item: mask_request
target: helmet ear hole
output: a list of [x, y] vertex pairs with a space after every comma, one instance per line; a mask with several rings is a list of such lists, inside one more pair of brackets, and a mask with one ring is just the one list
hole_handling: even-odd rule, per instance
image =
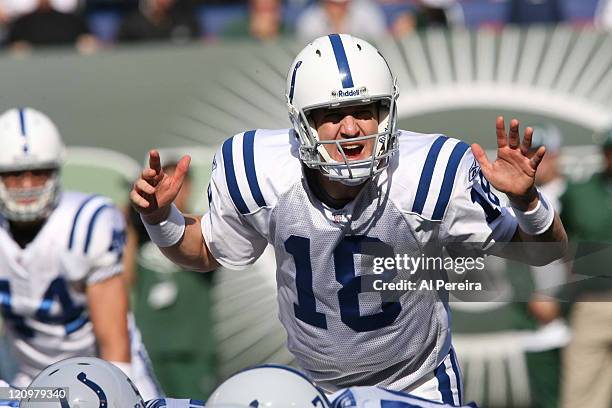
[[359, 50], [360, 52], [362, 49], [362, 48], [360, 44], [358, 43], [357, 42], [357, 47]]
[[320, 57], [322, 56], [321, 52], [318, 48], [316, 51], [317, 56]]

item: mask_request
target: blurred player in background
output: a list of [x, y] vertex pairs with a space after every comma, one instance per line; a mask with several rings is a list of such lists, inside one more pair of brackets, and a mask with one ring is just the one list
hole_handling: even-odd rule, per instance
[[[542, 265], [562, 256], [567, 239], [559, 218], [534, 185], [535, 173], [546, 149], [530, 152], [532, 131], [528, 127], [521, 141], [518, 120], [512, 120], [507, 135], [503, 118], [497, 118], [497, 159], [490, 163], [481, 147], [440, 135], [428, 135], [396, 130], [397, 84], [384, 57], [370, 43], [346, 34], [334, 34], [314, 40], [299, 53], [288, 71], [286, 98], [293, 129], [247, 131], [227, 140], [215, 156], [209, 192], [209, 210], [203, 217], [182, 215], [173, 204], [189, 167], [189, 157], [182, 158], [172, 178], [163, 172], [158, 152], [150, 151], [150, 167], [144, 170], [131, 193], [132, 204], [141, 214], [151, 238], [172, 261], [194, 270], [209, 271], [220, 265], [239, 270], [255, 262], [270, 242], [276, 252], [279, 315], [288, 335], [288, 347], [307, 374], [328, 391], [359, 385], [379, 385], [443, 403], [462, 404], [461, 378], [451, 342], [447, 293], [427, 290], [404, 293], [398, 301], [383, 301], [378, 293], [363, 293], [362, 275], [372, 274], [372, 268], [355, 258], [401, 254], [417, 257], [425, 253], [439, 257], [445, 242], [477, 242], [481, 251], [490, 250], [493, 242], [559, 242], [547, 251], [524, 245], [523, 261]], [[516, 218], [491, 191], [491, 185], [509, 196]], [[430, 279], [446, 274], [440, 269], [425, 271]], [[397, 272], [394, 267], [384, 275], [391, 279]]]
[[[157, 377], [165, 393], [172, 395], [185, 395], [201, 398], [208, 395], [217, 383], [216, 372], [216, 349], [211, 312], [213, 273], [207, 274], [183, 270], [164, 256], [155, 244], [151, 242], [137, 213], [132, 210], [128, 230], [128, 243], [126, 247], [125, 266], [126, 274], [131, 277], [134, 316], [152, 362]], [[175, 201], [175, 205], [182, 211], [188, 211], [190, 198], [192, 194], [192, 178], [190, 172], [186, 177], [182, 188]], [[181, 156], [174, 152], [162, 150], [164, 159], [162, 167], [167, 174], [174, 174], [177, 163]]]
[[128, 328], [128, 300], [122, 276], [122, 257], [125, 234], [123, 216], [106, 197], [60, 190], [60, 170], [65, 154], [65, 148], [58, 129], [45, 114], [30, 108], [8, 110], [0, 116], [0, 138], [2, 145], [0, 152], [0, 238], [0, 284], [1, 310], [11, 351], [17, 362], [17, 373], [12, 384], [25, 387], [38, 372], [53, 362], [73, 356], [99, 356], [112, 362], [141, 383], [142, 389], [155, 395], [159, 393], [145, 369], [146, 352], [138, 342], [139, 336], [135, 329], [131, 333], [133, 344], [131, 349]]
[[587, 181], [568, 185], [566, 193], [561, 198], [563, 209], [563, 219], [572, 240], [578, 243], [578, 252], [573, 263], [573, 273], [583, 279], [574, 283], [574, 303], [571, 307], [570, 324], [572, 331], [572, 339], [563, 356], [562, 407], [587, 406], [591, 408], [603, 408], [612, 406], [612, 303], [612, 280], [611, 276], [612, 252], [612, 131], [608, 131], [605, 136], [602, 148], [604, 159], [604, 170], [595, 174]]

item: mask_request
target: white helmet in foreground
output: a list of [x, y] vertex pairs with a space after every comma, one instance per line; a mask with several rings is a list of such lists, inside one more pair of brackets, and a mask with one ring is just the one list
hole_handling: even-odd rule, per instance
[[[321, 170], [328, 178], [350, 185], [361, 184], [369, 178], [381, 172], [388, 166], [389, 158], [397, 149], [396, 114], [396, 101], [400, 91], [386, 61], [376, 48], [364, 40], [345, 34], [332, 34], [314, 40], [297, 55], [288, 72], [286, 94], [290, 120], [300, 139], [300, 160], [308, 167]], [[363, 159], [349, 161], [340, 140], [321, 141], [311, 115], [312, 110], [320, 108], [340, 108], [346, 106], [375, 103], [379, 105], [378, 130], [377, 134], [350, 139], [350, 142], [373, 140], [374, 146], [371, 157]], [[335, 144], [343, 158], [341, 162], [334, 160], [325, 148], [325, 144]]]
[[21, 400], [19, 407], [24, 408], [144, 408], [145, 404], [133, 383], [121, 370], [110, 363], [98, 358], [90, 357], [74, 357], [52, 364], [45, 369], [33, 380], [28, 389], [40, 393], [49, 390], [66, 391], [65, 395], [52, 401], [34, 397]]
[[2, 149], [0, 149], [0, 174], [13, 173], [25, 171], [52, 170], [52, 174], [44, 185], [27, 188], [8, 188], [0, 176], [0, 211], [7, 219], [15, 221], [32, 221], [46, 218], [56, 205], [59, 197], [59, 171], [65, 155], [65, 148], [58, 130], [52, 121], [45, 114], [30, 108], [8, 110], [0, 116], [0, 140], [2, 140]]
[[231, 377], [223, 383], [212, 393], [207, 402], [207, 407], [215, 407], [240, 406], [251, 408], [304, 408], [311, 407], [328, 408], [330, 405], [324, 393], [319, 389], [303, 374], [298, 371], [288, 367], [277, 365], [261, 365], [240, 372]]

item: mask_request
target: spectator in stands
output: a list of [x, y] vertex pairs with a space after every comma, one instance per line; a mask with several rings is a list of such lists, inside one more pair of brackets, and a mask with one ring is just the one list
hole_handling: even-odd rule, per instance
[[[8, 20], [14, 20], [19, 17], [26, 14], [33, 13], [38, 7], [39, 0], [0, 0], [0, 9]], [[49, 3], [53, 9], [65, 13], [75, 13], [79, 5], [79, 0], [50, 0]]]
[[[137, 213], [132, 208], [128, 225], [128, 237], [124, 260], [124, 271], [134, 297], [133, 309], [137, 325], [140, 330], [158, 380], [166, 394], [180, 396], [189, 396], [193, 398], [206, 399], [216, 384], [216, 352], [211, 311], [213, 275], [183, 270], [165, 258], [159, 249], [151, 242]], [[191, 177], [189, 173], [174, 203], [183, 211], [189, 212], [189, 201], [192, 189]], [[163, 170], [172, 175], [181, 156], [170, 151], [162, 153], [164, 158]]]
[[560, 2], [559, 0], [511, 0], [510, 5], [508, 22], [514, 24], [521, 24], [544, 23], [555, 24], [561, 22], [563, 19], [563, 15]]
[[[610, 271], [612, 260], [612, 131], [608, 131], [603, 146], [605, 169], [587, 181], [579, 184], [569, 184], [566, 192], [561, 200], [563, 205], [562, 219], [572, 243], [578, 244], [577, 254], [573, 262], [573, 272], [578, 275], [583, 275], [588, 278], [575, 283], [575, 303], [571, 307], [570, 323], [572, 331], [572, 339], [563, 357], [562, 407], [569, 407], [609, 408], [612, 404], [612, 299], [612, 277]], [[585, 247], [584, 242], [590, 242], [589, 247]]]
[[190, 3], [181, 2], [176, 0], [141, 0], [140, 8], [127, 16], [122, 23], [119, 32], [119, 41], [127, 42], [150, 41], [157, 41], [170, 40], [176, 42], [186, 42], [191, 39], [198, 38], [200, 34], [200, 28], [194, 12], [193, 5]]
[[382, 36], [387, 32], [385, 17], [379, 6], [369, 0], [321, 0], [308, 8], [297, 18], [296, 27], [297, 35], [303, 40], [309, 41], [315, 38], [332, 33], [347, 33], [366, 38], [374, 38]]
[[90, 35], [85, 19], [80, 15], [73, 12], [65, 12], [55, 8], [51, 0], [38, 0], [38, 4], [35, 10], [29, 13], [22, 15], [12, 22], [9, 29], [7, 41], [16, 49], [27, 48], [31, 46], [76, 44], [82, 50], [92, 49], [96, 42], [94, 37]]
[[226, 27], [220, 35], [225, 38], [246, 38], [250, 37], [257, 40], [264, 41], [276, 39], [280, 35], [287, 34], [287, 27], [283, 24], [282, 17], [282, 6], [280, 0], [249, 0], [249, 14], [247, 18], [235, 22]]
[[595, 13], [594, 20], [596, 26], [602, 29], [607, 30], [612, 30], [612, 0], [599, 0], [597, 6]]

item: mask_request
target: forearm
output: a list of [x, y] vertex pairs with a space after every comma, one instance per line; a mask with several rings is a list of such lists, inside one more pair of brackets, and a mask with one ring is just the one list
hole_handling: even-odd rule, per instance
[[90, 318], [92, 322], [100, 357], [108, 361], [125, 362], [130, 362], [130, 348], [127, 324], [128, 302], [127, 292], [123, 279], [119, 274], [104, 281], [92, 284], [87, 287]]
[[[561, 258], [566, 254], [568, 246], [568, 239], [564, 228], [559, 216], [555, 213], [553, 221], [551, 225], [544, 233], [536, 235], [531, 235], [524, 231], [519, 226], [512, 241], [521, 243], [520, 248], [526, 257], [522, 260], [531, 265], [538, 266], [542, 266]], [[531, 242], [536, 245], [530, 245]]]
[[186, 269], [195, 271], [206, 272], [216, 269], [219, 265], [217, 261], [213, 258], [204, 241], [200, 223], [201, 223], [201, 216], [189, 215], [184, 215], [185, 221], [185, 228], [183, 236], [175, 245], [168, 247], [160, 247], [161, 252], [176, 264]]

